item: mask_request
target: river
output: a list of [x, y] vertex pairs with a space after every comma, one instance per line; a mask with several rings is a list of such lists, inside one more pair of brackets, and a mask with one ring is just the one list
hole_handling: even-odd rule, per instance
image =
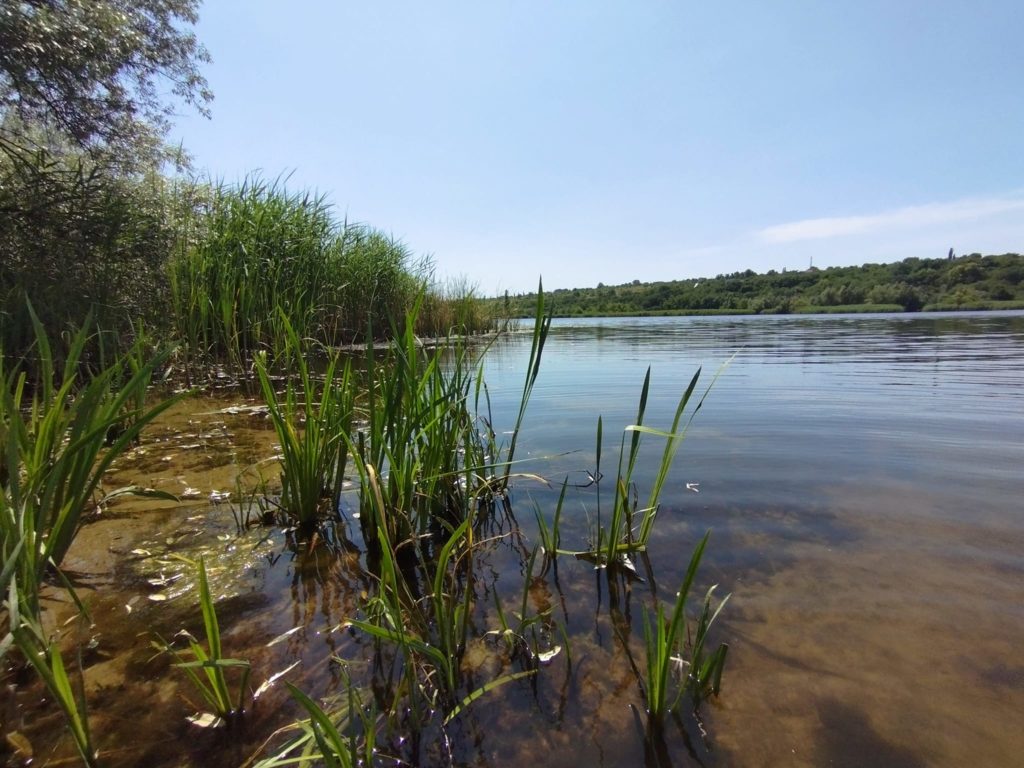
[[[707, 382], [719, 375], [678, 456], [650, 555], [662, 583], [679, 573], [697, 534], [712, 530], [705, 566], [731, 599], [721, 618], [720, 634], [730, 645], [729, 666], [721, 698], [707, 715], [709, 748], [696, 754], [707, 765], [1013, 765], [1024, 755], [1024, 654], [1024, 315], [1017, 313], [585, 319], [555, 321], [526, 428], [530, 449], [543, 456], [574, 448], [583, 452], [553, 460], [569, 473], [592, 465], [596, 413], [603, 414], [606, 448], [611, 434], [633, 420], [644, 371], [650, 366], [652, 381], [647, 423], [667, 428], [679, 394], [699, 365]], [[513, 344], [489, 357], [487, 380], [511, 399], [524, 362], [522, 347]]]
[[[647, 556], [636, 560], [639, 579], [614, 578], [569, 555], [531, 584], [527, 603], [562, 624], [569, 647], [531, 683], [516, 682], [486, 694], [451, 725], [452, 762], [463, 766], [509, 765], [908, 766], [1015, 765], [1024, 753], [1024, 654], [1024, 313], [626, 318], [554, 321], [522, 434], [512, 501], [523, 537], [499, 520], [483, 558], [476, 630], [496, 628], [492, 591], [511, 609], [522, 591], [523, 553], [536, 544], [533, 504], [549, 518], [562, 480], [569, 479], [561, 546], [582, 550], [592, 532], [601, 492], [607, 499], [623, 428], [634, 422], [645, 371], [652, 371], [645, 424], [666, 429], [687, 382], [703, 368], [691, 409], [707, 390], [670, 475]], [[139, 482], [196, 498], [184, 506], [126, 501], [83, 530], [68, 561], [94, 620], [83, 631], [93, 728], [111, 764], [238, 765], [257, 750], [269, 731], [297, 714], [278, 684], [256, 704], [246, 732], [232, 746], [183, 722], [196, 699], [148, 641], [197, 623], [178, 552], [206, 551], [229, 654], [252, 661], [254, 685], [280, 670], [315, 697], [340, 690], [332, 655], [349, 660], [358, 679], [370, 644], [339, 628], [370, 586], [354, 549], [346, 557], [301, 557], [278, 529], [256, 528], [239, 538], [226, 504], [207, 504], [233, 489], [235, 476], [268, 471], [274, 435], [258, 411], [224, 407], [253, 404], [233, 395], [182, 402], [148, 431], [143, 445], [119, 465], [117, 482]], [[639, 723], [643, 703], [629, 657], [642, 661], [643, 611], [657, 599], [671, 602], [695, 543], [709, 529], [711, 535], [697, 587], [731, 595], [712, 637], [731, 646], [721, 696], [671, 723], [660, 751], [645, 751]], [[529, 349], [528, 331], [495, 340], [483, 360], [493, 423], [500, 432], [513, 425]], [[649, 435], [636, 478], [641, 498], [652, 481], [662, 444]], [[482, 682], [499, 669], [484, 645], [473, 647]], [[596, 468], [597, 416], [603, 423], [602, 484], [587, 485]]]

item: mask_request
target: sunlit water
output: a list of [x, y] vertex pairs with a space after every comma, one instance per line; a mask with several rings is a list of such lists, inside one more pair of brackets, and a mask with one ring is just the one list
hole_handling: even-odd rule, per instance
[[[602, 485], [569, 490], [562, 535], [564, 549], [584, 549], [615, 468], [623, 427], [634, 422], [644, 373], [652, 369], [646, 424], [666, 428], [696, 368], [704, 367], [691, 408], [715, 381], [683, 444], [665, 492], [648, 559], [636, 562], [643, 580], [610, 579], [568, 556], [529, 590], [530, 611], [545, 610], [565, 628], [571, 645], [531, 683], [509, 684], [481, 698], [450, 727], [451, 760], [464, 765], [938, 765], [1016, 765], [1024, 751], [1024, 654], [1024, 476], [1024, 314], [556, 320], [521, 438], [518, 471], [583, 486], [595, 470], [597, 415], [603, 418]], [[231, 737], [197, 731], [183, 720], [198, 702], [148, 640], [198, 623], [189, 580], [173, 554], [205, 551], [219, 602], [228, 653], [253, 661], [254, 685], [299, 661], [288, 677], [316, 697], [340, 691], [341, 675], [332, 655], [349, 660], [354, 678], [365, 671], [371, 643], [337, 627], [370, 588], [357, 556], [303, 558], [290, 552], [282, 532], [260, 527], [238, 538], [226, 506], [206, 506], [208, 492], [232, 490], [237, 473], [274, 454], [273, 434], [258, 414], [212, 414], [227, 403], [203, 400], [176, 408], [123, 469], [124, 480], [201, 494], [191, 508], [152, 511], [152, 502], [123, 504], [105, 521], [87, 527], [71, 556], [96, 624], [82, 633], [93, 642], [86, 659], [94, 726], [111, 765], [238, 765], [258, 750], [271, 729], [297, 715], [278, 683], [258, 701], [245, 732]], [[671, 723], [658, 753], [645, 751], [639, 725], [643, 704], [630, 659], [642, 666], [642, 613], [656, 598], [671, 600], [694, 544], [709, 528], [712, 532], [698, 588], [731, 595], [714, 637], [731, 645], [721, 698]], [[497, 627], [492, 591], [513, 611], [521, 600], [523, 555], [534, 543], [533, 502], [550, 514], [556, 491], [525, 477], [515, 484], [514, 507], [525, 538], [510, 536], [511, 525], [495, 524], [491, 549], [478, 570], [479, 631]], [[524, 332], [495, 342], [484, 360], [493, 420], [497, 430], [512, 429], [530, 345]], [[492, 642], [467, 653], [478, 685], [508, 669]], [[644, 497], [662, 445], [649, 437], [637, 480]], [[434, 731], [417, 751], [424, 763], [446, 762], [450, 754]], [[6, 726], [35, 735], [25, 701]], [[300, 628], [268, 648], [273, 637]]]
[[[679, 455], [651, 553], [660, 582], [671, 584], [698, 532], [713, 530], [706, 566], [732, 599], [722, 617], [722, 636], [732, 646], [726, 688], [706, 719], [712, 748], [699, 758], [708, 765], [1014, 765], [1024, 753], [1020, 714], [1024, 709], [1024, 343], [1024, 315], [1014, 314], [556, 320], [526, 431], [537, 454], [580, 447], [584, 453], [556, 460], [568, 469], [592, 466], [595, 413], [603, 413], [606, 438], [633, 419], [641, 380], [648, 365], [653, 379], [647, 423], [668, 426], [676, 400], [698, 365], [704, 382], [720, 374]], [[514, 345], [491, 356], [489, 382], [522, 368], [522, 350]]]

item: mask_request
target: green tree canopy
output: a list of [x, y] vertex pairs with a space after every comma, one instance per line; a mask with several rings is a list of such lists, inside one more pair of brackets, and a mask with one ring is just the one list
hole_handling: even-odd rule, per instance
[[164, 136], [175, 96], [205, 113], [212, 95], [197, 66], [210, 58], [189, 28], [197, 19], [198, 0], [4, 0], [0, 5], [0, 106], [4, 119], [0, 136], [6, 143], [26, 138], [25, 127], [47, 134], [55, 131], [83, 149], [138, 150], [139, 145], [153, 147], [153, 137]]

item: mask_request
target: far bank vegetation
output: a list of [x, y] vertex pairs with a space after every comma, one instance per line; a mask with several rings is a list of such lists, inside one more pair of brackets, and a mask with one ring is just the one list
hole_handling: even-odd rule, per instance
[[[910, 258], [895, 263], [779, 272], [773, 270], [761, 275], [750, 270], [706, 278], [643, 283], [637, 280], [622, 285], [554, 290], [548, 296], [557, 316], [708, 314], [759, 314], [1024, 309], [1024, 256], [1013, 253], [986, 256], [976, 253], [961, 257], [928, 259]], [[528, 315], [535, 299], [532, 293], [500, 299], [511, 315]]]

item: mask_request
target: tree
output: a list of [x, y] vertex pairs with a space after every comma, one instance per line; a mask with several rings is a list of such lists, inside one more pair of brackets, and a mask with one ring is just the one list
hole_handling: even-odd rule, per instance
[[5, 120], [0, 136], [4, 146], [24, 138], [23, 126], [58, 132], [80, 148], [138, 152], [166, 133], [172, 108], [161, 95], [170, 93], [206, 113], [212, 95], [197, 65], [210, 59], [206, 51], [187, 27], [196, 22], [199, 0], [4, 0], [0, 9], [0, 106]]
[[199, 0], [0, 0], [0, 350], [15, 360], [26, 352], [34, 338], [25, 300], [31, 300], [52, 338], [90, 318], [103, 336], [121, 338], [134, 332], [133, 318], [161, 313], [160, 301], [167, 296], [165, 267], [178, 235], [172, 221], [183, 196], [168, 193], [172, 183], [161, 176], [164, 161], [178, 158], [163, 145], [174, 101], [182, 100], [205, 113], [212, 96], [197, 66], [210, 57], [189, 30], [196, 20]]

